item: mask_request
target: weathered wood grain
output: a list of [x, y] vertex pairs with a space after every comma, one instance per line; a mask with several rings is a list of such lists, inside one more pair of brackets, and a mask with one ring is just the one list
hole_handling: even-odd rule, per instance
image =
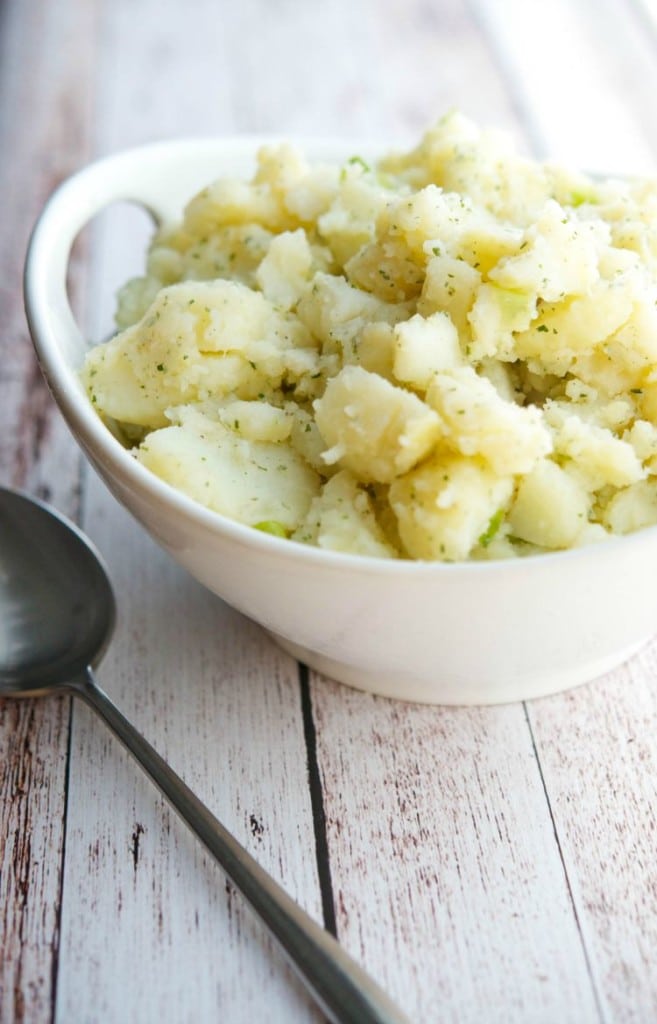
[[[418, 1021], [599, 1020], [598, 1008], [531, 741], [521, 708], [447, 711], [398, 705], [347, 692], [315, 676], [312, 685], [338, 930], [341, 940], [365, 960]], [[428, 5], [413, 7], [415, 30], [424, 42], [413, 50], [427, 56], [412, 72], [416, 96], [431, 83], [431, 67], [440, 67], [439, 84], [445, 90], [444, 67], [453, 74], [451, 101], [482, 121], [491, 121], [520, 133], [530, 122], [518, 92], [509, 88], [504, 57], [460, 7], [444, 4], [440, 13]], [[388, 28], [391, 43], [401, 29], [402, 17]]]
[[[0, 52], [0, 181], [3, 197], [3, 229], [0, 240], [0, 344], [2, 351], [0, 378], [4, 398], [0, 411], [5, 428], [1, 431], [0, 472], [5, 481], [51, 498], [68, 511], [76, 510], [79, 473], [77, 452], [49, 396], [33, 354], [23, 310], [22, 283], [23, 260], [31, 228], [47, 196], [62, 179], [89, 157], [91, 128], [91, 90], [90, 74], [93, 50], [95, 5], [81, 0], [71, 4], [57, 17], [53, 5], [43, 2], [4, 4]], [[78, 296], [82, 290], [82, 268], [74, 263], [71, 276], [72, 285]]]
[[327, 816], [332, 879], [340, 940], [390, 989], [414, 1020], [425, 1022], [598, 1021], [598, 1012], [533, 749], [522, 705], [485, 709], [439, 709], [390, 702], [354, 692], [317, 678], [312, 689]]
[[[152, 1021], [221, 1019], [231, 1021], [320, 1019], [298, 982], [217, 868], [202, 852], [84, 707], [74, 712], [57, 1018]], [[248, 622], [203, 591], [159, 553], [91, 475], [85, 492], [84, 524], [108, 557], [120, 600], [120, 629], [102, 672], [108, 688], [153, 742], [263, 863], [318, 919], [322, 916], [297, 666]], [[144, 3], [135, 21], [133, 5], [122, 3], [104, 8], [96, 145], [99, 153], [164, 135], [236, 130], [234, 85], [247, 82], [236, 66], [238, 49], [222, 38], [237, 18], [216, 19], [216, 5], [198, 4], [194, 18], [208, 30], [190, 38], [186, 13], [179, 5]], [[93, 336], [108, 329], [112, 286], [137, 267], [135, 249], [143, 245], [143, 226], [119, 211], [107, 215], [93, 236], [93, 300], [88, 321]], [[196, 83], [174, 95], [158, 86], [166, 66], [167, 81]], [[205, 103], [203, 89], [229, 90], [217, 107]], [[81, 967], [87, 979], [82, 995], [76, 978]], [[102, 920], [103, 928], [89, 931], [89, 920]]]
[[[363, 725], [374, 713], [366, 697], [358, 698], [352, 729], [345, 725], [343, 692], [330, 693], [320, 679], [313, 684], [339, 935], [356, 953], [361, 952], [400, 999], [412, 991], [418, 1020], [568, 1020], [649, 1019], [655, 1014], [652, 927], [653, 863], [640, 857], [631, 867], [621, 853], [629, 835], [651, 833], [652, 804], [620, 797], [615, 808], [624, 826], [610, 841], [600, 815], [595, 816], [598, 779], [585, 774], [592, 747], [578, 743], [563, 712], [550, 715], [541, 710], [553, 706], [548, 700], [530, 714], [544, 724], [540, 732], [552, 753], [547, 771], [539, 758], [528, 795], [527, 780], [513, 771], [513, 747], [499, 739], [501, 721], [521, 746], [531, 741], [513, 709], [453, 713], [382, 706], [376, 709], [376, 725]], [[586, 166], [631, 170], [650, 167], [652, 148], [642, 129], [642, 110], [632, 82], [655, 80], [653, 56], [620, 5], [555, 4], [540, 10], [540, 30], [533, 4], [480, 2], [473, 5], [497, 64], [499, 83], [507, 83], [507, 102], [516, 110], [527, 144], [539, 151], [559, 153]], [[498, 789], [507, 829], [502, 837], [485, 833], [496, 788], [489, 781], [496, 776], [505, 779]], [[495, 840], [500, 840], [502, 866], [494, 904], [482, 891], [481, 876], [496, 861]], [[443, 732], [455, 713], [473, 748], [467, 753], [444, 739]], [[376, 779], [401, 762], [395, 785], [376, 790]], [[594, 846], [582, 840], [587, 831], [581, 808], [593, 810]], [[420, 823], [415, 812], [423, 783], [432, 791]], [[618, 91], [619, 67], [636, 63], [626, 90]], [[533, 848], [531, 880], [514, 859]], [[595, 749], [607, 752], [610, 741], [602, 716]], [[569, 698], [587, 709], [593, 691], [585, 690]], [[578, 772], [565, 752], [575, 745], [582, 753]], [[602, 872], [606, 845], [615, 863]], [[645, 682], [645, 667], [635, 663], [631, 671]], [[380, 800], [378, 817], [370, 810], [374, 791]], [[621, 671], [610, 683], [612, 693], [623, 684]], [[654, 725], [656, 709], [650, 704], [646, 720]], [[447, 965], [439, 954], [449, 948]], [[419, 885], [422, 871], [430, 881]]]
[[377, 101], [381, 108], [379, 137], [389, 140], [408, 135], [413, 141], [438, 118], [455, 107], [483, 123], [519, 131], [519, 111], [498, 70], [490, 44], [465, 4], [454, 2], [431, 3], [420, 0], [389, 0], [383, 5], [374, 5], [372, 12], [372, 31], [376, 49], [380, 92]]
[[[42, 2], [2, 4], [0, 42], [0, 189], [4, 198], [0, 244], [0, 480], [52, 498], [68, 513], [76, 512], [79, 481], [79, 455], [51, 401], [33, 357], [23, 313], [21, 277], [24, 252], [31, 226], [49, 190], [89, 154], [91, 85], [90, 67], [93, 51], [95, 4], [83, 1], [61, 6]], [[56, 984], [69, 708], [67, 700], [35, 704], [4, 702], [0, 707], [0, 1019], [4, 1021], [49, 1021]], [[81, 281], [80, 268], [73, 268], [72, 282], [79, 291]]]
[[[320, 1020], [298, 982], [212, 860], [204, 854], [137, 767], [84, 706], [75, 709], [71, 754], [57, 1020], [190, 1021]], [[274, 647], [264, 634], [203, 589], [169, 561], [108, 496], [96, 478], [90, 479], [83, 523], [108, 560], [119, 601], [119, 630], [98, 676], [111, 696], [270, 873], [320, 921], [321, 911], [296, 663]]]
[[531, 705], [528, 711], [566, 867], [606, 1019], [638, 1022], [653, 1020], [657, 1015], [657, 870], [655, 864], [657, 805], [657, 741], [654, 734], [657, 715], [657, 646], [653, 643], [621, 670], [583, 689]]
[[[592, 685], [529, 706], [528, 713], [567, 877], [586, 947], [589, 964], [605, 1019], [639, 1022], [657, 1016], [657, 906], [654, 856], [655, 798], [654, 766], [657, 761], [657, 660], [654, 643], [629, 664]], [[657, 169], [657, 135], [646, 105], [657, 87], [657, 36], [645, 32], [634, 6], [607, 0], [604, 4], [549, 5], [541, 20], [559, 53], [559, 83], [546, 74], [546, 54], [538, 60], [544, 74], [530, 77], [526, 48], [528, 8], [506, 0], [502, 4], [480, 3], [509, 61], [517, 92], [523, 91], [529, 116], [552, 147], [565, 153], [571, 149], [584, 167], [614, 167], [629, 174]]]
[[[93, 155], [164, 136], [257, 131], [395, 138], [412, 135], [450, 106], [518, 132], [535, 151], [559, 153], [586, 166], [631, 170], [653, 165], [657, 138], [651, 110], [657, 75], [649, 0], [535, 4], [509, 0], [303, 3], [299, 0], [179, 3], [175, 0], [75, 0], [67, 5], [5, 0], [0, 9], [0, 181], [5, 199], [0, 243], [0, 472], [2, 479], [51, 496], [58, 506], [74, 514], [81, 501], [86, 526], [106, 554], [119, 591], [121, 619], [100, 678], [149, 738], [311, 913], [335, 919], [340, 937], [418, 1021], [641, 1021], [657, 1016], [657, 900], [654, 865], [657, 657], [654, 646], [601, 683], [529, 706], [463, 711], [395, 705], [310, 676], [312, 722], [303, 720], [296, 668], [252, 626], [204, 592], [162, 556], [87, 473], [81, 493], [77, 452], [53, 410], [32, 359], [22, 316], [19, 273], [29, 226], [44, 196], [63, 174]], [[69, 706], [57, 702], [37, 707], [3, 704], [0, 720], [0, 1020], [48, 1021], [57, 980], [57, 1020], [305, 1021], [319, 1017], [242, 903], [121, 750], [84, 707], [74, 710], [60, 957], [58, 923]], [[132, 219], [111, 215], [93, 232], [74, 274], [79, 292], [90, 263], [91, 286], [85, 322], [94, 336], [107, 331], [113, 286], [134, 269], [144, 235]], [[321, 792], [308, 793], [308, 753], [318, 755]], [[315, 848], [311, 795], [327, 829]]]
[[656, 136], [652, 117], [645, 116], [650, 90], [646, 84], [655, 77], [654, 60], [649, 43], [641, 34], [626, 2], [582, 0], [575, 4], [562, 0], [539, 6], [519, 0], [471, 0], [482, 25], [497, 53], [516, 103], [522, 111], [538, 156], [567, 160], [569, 164], [588, 169], [620, 173], [649, 171], [654, 165], [652, 145]]
[[0, 1019], [7, 1021], [49, 1021], [56, 976], [59, 936], [60, 888], [64, 806], [65, 755], [68, 734], [69, 704], [68, 700], [53, 700], [46, 706], [8, 701], [0, 702]]

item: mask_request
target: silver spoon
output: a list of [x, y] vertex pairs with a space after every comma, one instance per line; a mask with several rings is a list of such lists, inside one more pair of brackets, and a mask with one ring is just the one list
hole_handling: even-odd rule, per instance
[[219, 822], [96, 685], [91, 667], [98, 663], [110, 639], [115, 619], [115, 601], [106, 572], [92, 545], [76, 527], [43, 504], [14, 491], [0, 488], [0, 697], [27, 697], [58, 693], [76, 694], [95, 710], [129, 750], [195, 834], [202, 841], [278, 941], [289, 960], [330, 1020], [342, 1024], [401, 1024], [409, 1021], [327, 931], [314, 922], [282, 889]]

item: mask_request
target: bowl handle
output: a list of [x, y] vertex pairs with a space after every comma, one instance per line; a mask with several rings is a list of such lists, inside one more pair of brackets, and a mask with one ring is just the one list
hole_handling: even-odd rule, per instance
[[[64, 182], [51, 196], [35, 226], [27, 252], [24, 279], [25, 306], [31, 335], [42, 370], [63, 413], [74, 431], [92, 436], [102, 445], [101, 434], [107, 432], [88, 405], [76, 399], [82, 391], [78, 373], [88, 347], [71, 309], [66, 287], [67, 271], [73, 242], [82, 228], [108, 205], [117, 201], [133, 202], [145, 208], [159, 225], [179, 219], [186, 201], [200, 189], [221, 176], [250, 176], [254, 169], [256, 153], [262, 144], [280, 141], [274, 137], [241, 136], [233, 139], [185, 139], [155, 143], [109, 156], [91, 164]], [[335, 140], [315, 139], [304, 147], [312, 159], [335, 161], [336, 156], [348, 156], [352, 149], [350, 141], [337, 145]]]
[[[115, 201], [133, 202], [144, 207], [159, 225], [179, 219], [186, 201], [200, 189], [221, 176], [250, 176], [255, 167], [255, 156], [260, 146], [281, 141], [275, 137], [245, 135], [236, 138], [184, 139], [154, 143], [110, 156], [91, 164], [64, 182], [51, 196], [35, 226], [27, 252], [24, 281], [25, 306], [32, 336], [39, 360], [51, 387], [68, 406], [61, 389], [74, 384], [71, 368], [81, 366], [87, 346], [71, 311], [66, 288], [66, 277], [72, 244], [80, 230], [105, 207]], [[351, 142], [316, 139], [305, 141], [305, 151], [313, 159], [334, 161], [341, 156], [347, 157], [353, 150]], [[367, 145], [366, 152], [377, 152], [379, 147]], [[60, 370], [63, 358], [66, 367]]]
[[119, 153], [91, 164], [65, 181], [51, 196], [35, 226], [28, 249], [25, 268], [24, 289], [26, 312], [37, 354], [51, 386], [56, 389], [59, 382], [53, 378], [52, 368], [62, 357], [69, 366], [80, 366], [87, 346], [71, 310], [66, 287], [67, 270], [73, 243], [80, 230], [105, 207], [116, 201], [129, 201], [145, 207], [158, 225], [179, 218], [185, 201], [199, 189], [223, 173], [240, 173], [248, 170], [253, 158], [254, 140], [245, 137], [234, 145], [227, 162], [225, 139], [180, 140], [153, 144]]

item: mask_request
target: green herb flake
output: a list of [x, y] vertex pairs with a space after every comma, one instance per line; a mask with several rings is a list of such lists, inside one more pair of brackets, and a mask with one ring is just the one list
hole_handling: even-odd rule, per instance
[[359, 166], [364, 172], [369, 173], [371, 169], [367, 162], [366, 162], [362, 156], [358, 155], [354, 155], [348, 159], [347, 164], [353, 166]]

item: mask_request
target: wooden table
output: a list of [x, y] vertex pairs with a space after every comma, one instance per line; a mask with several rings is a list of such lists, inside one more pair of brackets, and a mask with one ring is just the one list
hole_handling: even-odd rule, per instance
[[[535, 153], [559, 155], [585, 167], [627, 171], [656, 169], [657, 5], [654, 0], [451, 0], [199, 1], [151, 0], [5, 0], [0, 7], [0, 178], [2, 201], [1, 264], [0, 481], [42, 496], [82, 523], [108, 560], [121, 607], [117, 633], [99, 676], [108, 692], [271, 873], [378, 979], [416, 1022], [645, 1022], [657, 1019], [657, 646], [651, 645], [617, 671], [573, 692], [528, 704], [466, 710], [404, 705], [352, 691], [300, 668], [253, 625], [209, 594], [168, 560], [117, 505], [82, 459], [47, 394], [31, 352], [22, 310], [20, 275], [28, 229], [47, 195], [62, 177], [95, 156], [150, 139], [182, 135], [275, 132], [400, 139], [413, 136], [451, 106], [512, 131]], [[0, 704], [0, 1019], [4, 1022], [304, 1022], [322, 1019], [253, 916], [122, 750], [83, 706], [56, 701]], [[81, 241], [72, 284], [92, 336], [107, 330], [111, 289], [139, 264], [145, 229], [133, 217], [116, 214]]]

